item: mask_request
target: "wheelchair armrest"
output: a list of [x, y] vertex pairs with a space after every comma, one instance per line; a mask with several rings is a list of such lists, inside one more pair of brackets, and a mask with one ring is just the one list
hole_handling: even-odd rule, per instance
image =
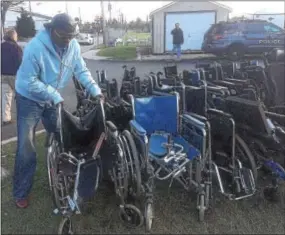
[[110, 132], [114, 132], [117, 131], [117, 127], [115, 126], [113, 122], [109, 121], [106, 121], [106, 122], [107, 127], [112, 131]]
[[249, 85], [249, 81], [247, 80], [235, 79], [231, 78], [227, 78], [223, 80], [225, 81], [229, 81], [227, 82], [235, 83], [243, 85]]
[[206, 113], [211, 115], [212, 114], [221, 116], [229, 118], [232, 118], [232, 115], [230, 114], [217, 109], [209, 109], [206, 111], [208, 112]]
[[147, 133], [145, 129], [136, 121], [135, 120], [131, 120], [130, 123], [131, 126], [133, 131], [140, 136], [145, 136]]
[[186, 114], [182, 114], [182, 119], [187, 120], [194, 124], [196, 125], [194, 126], [199, 126], [204, 128], [205, 126], [205, 124], [197, 118], [193, 116], [192, 116], [188, 113]]
[[284, 125], [285, 121], [285, 115], [271, 112], [265, 111], [266, 116], [267, 116], [272, 119], [272, 120]]
[[155, 91], [151, 92], [154, 94], [152, 95], [161, 96], [166, 96], [170, 94], [167, 92]]
[[207, 86], [207, 90], [210, 92], [216, 93], [220, 93], [221, 95], [225, 95], [225, 87], [219, 87], [221, 86], [217, 87], [211, 86]]
[[185, 113], [187, 114], [199, 120], [199, 121], [206, 122], [207, 120], [207, 118], [203, 116], [199, 115], [195, 113], [189, 112]]

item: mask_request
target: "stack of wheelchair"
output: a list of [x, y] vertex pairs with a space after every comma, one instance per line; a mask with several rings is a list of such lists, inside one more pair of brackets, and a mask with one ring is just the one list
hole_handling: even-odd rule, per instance
[[129, 69], [125, 65], [121, 87], [116, 79], [108, 79], [105, 71], [97, 71], [97, 82], [103, 91], [105, 100], [95, 100], [90, 97], [82, 86], [74, 79], [78, 103], [76, 112], [70, 113], [62, 106], [58, 106], [60, 133], [47, 135], [47, 161], [50, 186], [56, 208], [54, 212], [63, 215], [58, 234], [73, 234], [72, 215], [84, 213], [84, 204], [95, 196], [100, 184], [109, 183], [118, 199], [119, 218], [129, 227], [145, 226], [146, 232], [151, 230], [154, 214], [155, 203], [153, 193], [157, 181], [164, 181], [171, 186], [174, 181], [182, 186], [187, 191], [192, 191], [196, 193], [198, 220], [204, 221], [206, 211], [213, 206], [213, 200], [217, 190], [219, 194], [230, 200], [242, 200], [256, 195], [259, 191], [260, 176], [266, 176], [266, 186], [262, 185], [262, 193], [267, 200], [281, 200], [284, 206], [285, 158], [285, 99], [281, 84], [284, 80], [284, 62], [280, 63], [277, 57], [285, 56], [278, 50], [260, 66], [254, 61], [242, 61], [238, 62], [220, 61], [198, 62], [195, 69], [178, 72], [177, 65], [165, 67], [164, 72], [149, 73], [145, 78], [136, 77], [136, 68]]
[[[134, 119], [131, 123], [131, 129], [148, 139], [148, 150], [149, 160], [154, 168], [156, 180], [176, 180], [186, 189], [196, 189], [197, 195], [197, 206], [200, 221], [204, 219], [204, 212], [209, 208], [215, 185], [223, 196], [231, 200], [241, 200], [262, 193], [267, 200], [273, 201], [280, 200], [283, 207], [285, 198], [284, 186], [285, 178], [285, 124], [284, 67], [284, 51], [276, 50], [260, 63], [260, 59], [235, 62], [229, 61], [204, 61], [197, 63], [195, 69], [179, 73], [176, 65], [165, 67], [164, 72], [151, 73], [144, 79], [137, 78], [134, 67], [128, 72], [124, 66], [124, 75], [120, 91], [120, 96], [133, 106]], [[161, 176], [162, 170], [166, 173], [165, 177]]]

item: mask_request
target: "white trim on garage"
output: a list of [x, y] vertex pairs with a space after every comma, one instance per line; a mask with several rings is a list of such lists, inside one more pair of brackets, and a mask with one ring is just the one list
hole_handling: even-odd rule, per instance
[[[163, 11], [172, 6], [172, 5], [179, 4], [180, 1], [174, 1], [176, 2], [172, 2], [153, 11], [148, 15], [151, 16], [157, 13], [158, 12]], [[232, 8], [229, 7], [223, 4], [213, 1], [208, 1], [208, 2], [216, 5], [227, 10], [231, 13], [232, 12]]]

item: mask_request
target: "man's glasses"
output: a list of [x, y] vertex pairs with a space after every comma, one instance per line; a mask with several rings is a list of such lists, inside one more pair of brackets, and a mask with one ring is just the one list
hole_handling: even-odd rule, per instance
[[77, 36], [75, 35], [71, 35], [59, 33], [57, 30], [54, 30], [55, 33], [58, 38], [60, 38], [60, 39], [65, 41], [66, 40], [71, 40]]

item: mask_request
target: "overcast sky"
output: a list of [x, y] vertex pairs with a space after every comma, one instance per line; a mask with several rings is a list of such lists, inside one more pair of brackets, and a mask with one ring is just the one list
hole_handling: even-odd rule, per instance
[[[100, 15], [101, 11], [100, 2], [98, 1], [70, 1], [66, 3], [65, 1], [32, 1], [32, 11], [52, 16], [60, 12], [66, 12], [66, 6], [67, 4], [68, 13], [74, 17], [79, 16], [79, 8], [81, 13], [81, 17], [83, 21], [93, 21], [96, 15]], [[111, 1], [112, 7], [112, 17], [117, 17], [121, 11], [126, 17], [127, 21], [134, 20], [138, 17], [145, 19], [150, 12], [167, 4], [172, 1], [115, 1]], [[247, 13], [284, 13], [284, 1], [250, 1], [252, 2], [244, 1], [217, 1], [234, 9], [232, 15], [241, 15]], [[108, 8], [108, 1], [104, 1], [104, 5], [105, 13], [107, 18], [109, 17]]]

